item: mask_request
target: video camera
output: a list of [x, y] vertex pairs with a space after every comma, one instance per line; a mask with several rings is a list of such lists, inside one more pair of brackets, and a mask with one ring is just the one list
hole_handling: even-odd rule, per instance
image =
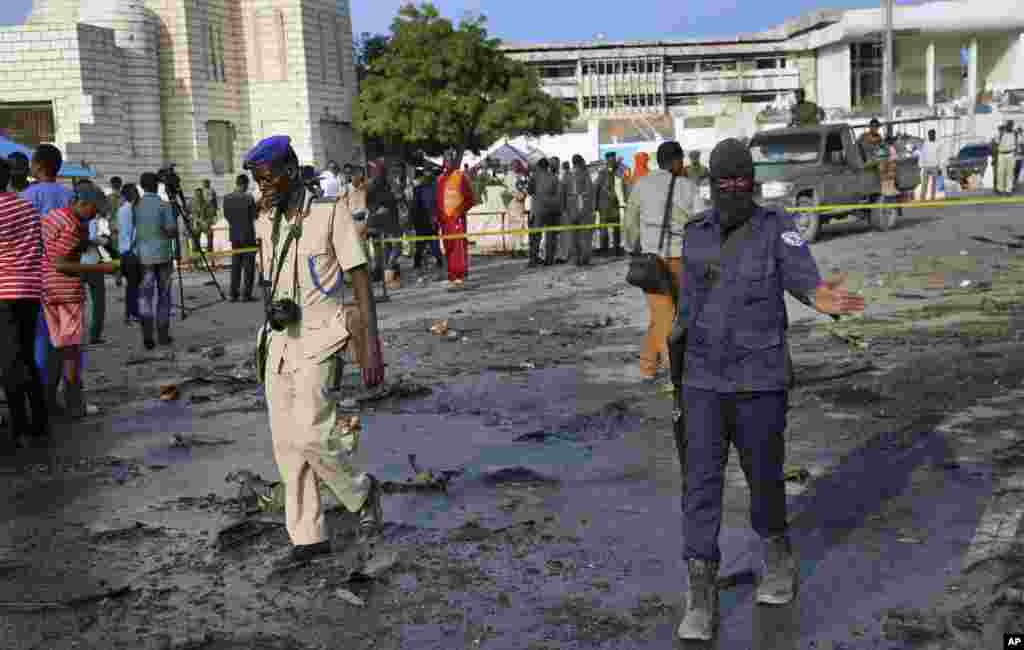
[[158, 181], [164, 185], [168, 196], [176, 195], [181, 193], [181, 180], [175, 169], [175, 164], [172, 163], [167, 166], [157, 171], [156, 173]]

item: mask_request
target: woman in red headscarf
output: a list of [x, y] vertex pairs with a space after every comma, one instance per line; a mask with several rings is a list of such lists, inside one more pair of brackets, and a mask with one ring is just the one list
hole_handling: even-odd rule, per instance
[[[451, 152], [445, 158], [445, 172], [438, 181], [436, 197], [437, 202], [438, 224], [442, 235], [464, 235], [467, 230], [466, 214], [476, 203], [469, 180], [459, 166], [457, 156]], [[448, 267], [448, 280], [454, 288], [462, 285], [468, 272], [469, 255], [468, 250], [468, 240], [463, 238], [442, 239]]]
[[641, 178], [649, 174], [649, 165], [650, 155], [646, 152], [640, 152], [634, 154], [634, 172], [632, 176], [633, 184]]

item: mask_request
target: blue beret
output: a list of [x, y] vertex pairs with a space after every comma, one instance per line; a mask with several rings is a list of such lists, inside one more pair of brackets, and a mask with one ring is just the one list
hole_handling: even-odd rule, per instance
[[271, 164], [287, 156], [291, 149], [289, 136], [279, 135], [272, 136], [261, 141], [250, 150], [245, 157], [243, 166], [247, 169], [251, 167], [260, 166]]

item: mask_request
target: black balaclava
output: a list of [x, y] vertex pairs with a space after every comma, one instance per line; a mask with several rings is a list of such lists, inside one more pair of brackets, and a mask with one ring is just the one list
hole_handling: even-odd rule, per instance
[[[731, 138], [722, 141], [712, 151], [709, 162], [710, 187], [713, 206], [717, 211], [724, 232], [728, 232], [743, 224], [751, 218], [755, 209], [753, 188], [754, 168], [752, 157], [749, 151], [739, 140]], [[724, 192], [719, 189], [719, 181], [724, 178], [744, 178], [750, 181], [749, 190]]]

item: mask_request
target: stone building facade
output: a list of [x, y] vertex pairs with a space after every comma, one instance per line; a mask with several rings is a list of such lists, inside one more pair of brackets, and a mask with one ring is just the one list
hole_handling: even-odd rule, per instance
[[263, 136], [289, 134], [302, 162], [322, 166], [329, 160], [362, 162], [362, 148], [350, 125], [356, 87], [349, 0], [37, 0], [24, 25], [0, 29], [0, 124], [26, 145], [48, 140], [60, 146], [68, 159], [88, 163], [103, 182], [115, 175], [134, 181], [140, 174], [174, 162], [187, 194], [206, 178], [222, 193], [231, 190], [245, 151]]
[[[882, 117], [882, 69], [884, 18], [880, 9], [814, 11], [759, 33], [716, 38], [615, 42], [509, 43], [502, 46], [508, 55], [537, 68], [545, 91], [577, 106], [582, 119], [567, 134], [535, 140], [519, 139], [509, 142], [524, 149], [532, 146], [564, 159], [578, 152], [592, 161], [612, 150], [630, 162], [635, 151], [654, 151], [661, 140], [675, 138], [687, 149], [706, 153], [724, 137], [749, 137], [758, 130], [786, 124], [797, 88], [822, 107], [831, 121], [865, 122], [872, 116]], [[1024, 25], [1019, 0], [990, 0], [985, 3], [948, 0], [894, 8], [894, 119], [942, 115], [957, 143], [990, 136], [997, 122], [1024, 111]], [[975, 111], [977, 104], [990, 104], [984, 111]]]

